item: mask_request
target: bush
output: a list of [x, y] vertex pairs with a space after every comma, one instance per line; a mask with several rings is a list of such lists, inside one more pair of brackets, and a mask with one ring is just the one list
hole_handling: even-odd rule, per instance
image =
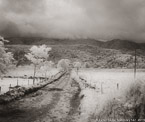
[[14, 53], [14, 58], [17, 62], [16, 66], [27, 64], [29, 62], [25, 56], [26, 52], [24, 50], [18, 49], [20, 50], [16, 50]]

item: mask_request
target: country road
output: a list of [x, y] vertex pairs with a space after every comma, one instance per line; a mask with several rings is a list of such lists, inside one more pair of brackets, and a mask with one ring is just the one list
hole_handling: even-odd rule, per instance
[[14, 102], [12, 102], [7, 105], [0, 105], [0, 122], [77, 122], [77, 118], [79, 118], [79, 113], [80, 98], [79, 96], [80, 92], [80, 88], [77, 82], [71, 80], [70, 75], [66, 74], [57, 81], [52, 84], [49, 85], [40, 90], [21, 99]]

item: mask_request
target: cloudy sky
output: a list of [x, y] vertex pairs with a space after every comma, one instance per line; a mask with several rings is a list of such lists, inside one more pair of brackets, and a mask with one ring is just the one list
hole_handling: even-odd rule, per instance
[[133, 40], [145, 42], [145, 0], [0, 0], [0, 35], [7, 36], [40, 36], [47, 37], [70, 38], [91, 38], [108, 40], [116, 38]]

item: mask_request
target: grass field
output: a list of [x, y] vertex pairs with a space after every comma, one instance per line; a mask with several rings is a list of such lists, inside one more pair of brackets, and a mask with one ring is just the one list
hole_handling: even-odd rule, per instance
[[136, 79], [134, 79], [134, 74], [133, 70], [129, 69], [122, 69], [124, 70], [116, 69], [88, 69], [84, 69], [79, 71], [79, 76], [87, 81], [86, 83], [96, 88], [94, 89], [92, 89], [88, 87], [83, 88], [82, 90], [82, 94], [85, 96], [81, 104], [82, 118], [87, 121], [90, 116], [94, 115], [95, 112], [96, 116], [100, 111], [103, 111], [104, 106], [110, 101], [114, 99], [116, 99], [122, 101], [127, 92], [130, 88], [135, 82], [141, 82], [139, 81], [145, 82], [145, 74], [144, 70], [138, 70], [136, 75]]
[[[133, 70], [129, 69], [119, 70], [121, 69], [111, 69], [113, 70], [109, 69], [102, 69], [98, 70], [83, 70], [79, 72], [79, 75], [85, 79], [86, 79], [88, 83], [95, 87], [100, 89], [102, 83], [103, 89], [103, 93], [108, 93], [112, 92], [113, 94], [117, 89], [117, 92], [122, 92], [129, 87], [131, 83], [135, 81], [134, 77], [134, 73]], [[136, 81], [141, 80], [145, 80], [145, 75], [143, 74], [145, 74], [144, 70], [138, 70], [138, 72], [136, 74]], [[117, 88], [117, 83], [118, 85], [118, 91]]]
[[[11, 77], [16, 76], [27, 76], [28, 77], [33, 76], [34, 70], [34, 69], [33, 65], [24, 65], [26, 66], [21, 66], [10, 69], [9, 72], [4, 76], [13, 76]], [[45, 77], [45, 72], [41, 70], [40, 69], [39, 67], [37, 68], [36, 77]], [[49, 77], [49, 75], [53, 75], [59, 71], [55, 68], [51, 68], [53, 69], [49, 69], [51, 70], [47, 72], [47, 77]]]
[[[14, 68], [10, 70], [9, 71], [8, 73], [3, 76], [7, 76], [6, 77], [10, 76], [12, 78], [4, 78], [0, 79], [1, 93], [2, 94], [8, 91], [9, 90], [9, 86], [13, 87], [17, 85], [21, 86], [25, 86], [26, 87], [33, 84], [33, 79], [28, 79], [28, 77], [33, 77], [33, 73], [34, 71], [33, 66], [19, 66], [21, 67]], [[51, 70], [47, 73], [46, 77], [48, 78], [56, 74], [57, 72], [58, 74], [58, 70], [54, 68], [55, 69], [49, 69]], [[36, 73], [36, 78], [39, 77], [45, 77], [45, 73], [39, 70]], [[36, 79], [35, 82], [35, 83], [39, 83], [40, 81], [40, 79]]]

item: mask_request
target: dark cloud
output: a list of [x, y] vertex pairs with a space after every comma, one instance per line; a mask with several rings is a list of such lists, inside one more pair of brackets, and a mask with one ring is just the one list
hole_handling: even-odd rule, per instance
[[[143, 37], [140, 36], [141, 32], [143, 35], [145, 32], [140, 30], [144, 29], [145, 25], [143, 21], [145, 18], [145, 13], [142, 11], [145, 11], [145, 1], [143, 0], [101, 0], [87, 1], [80, 0], [78, 3], [85, 8], [85, 11], [87, 15], [94, 23], [92, 22], [93, 25], [96, 26], [96, 30], [98, 27], [99, 31], [98, 34], [102, 33], [102, 38], [104, 34], [105, 35], [108, 36], [111, 38], [124, 38], [138, 40], [144, 40], [145, 38], [145, 36]], [[137, 32], [140, 31], [140, 33]]]
[[140, 41], [145, 41], [145, 21], [144, 23], [145, 17], [145, 0], [0, 0], [0, 13], [1, 17], [0, 22], [0, 34], [7, 36], [37, 36], [54, 37], [69, 38], [67, 37], [74, 38], [88, 38], [105, 39], [109, 40], [115, 38], [126, 39]]

